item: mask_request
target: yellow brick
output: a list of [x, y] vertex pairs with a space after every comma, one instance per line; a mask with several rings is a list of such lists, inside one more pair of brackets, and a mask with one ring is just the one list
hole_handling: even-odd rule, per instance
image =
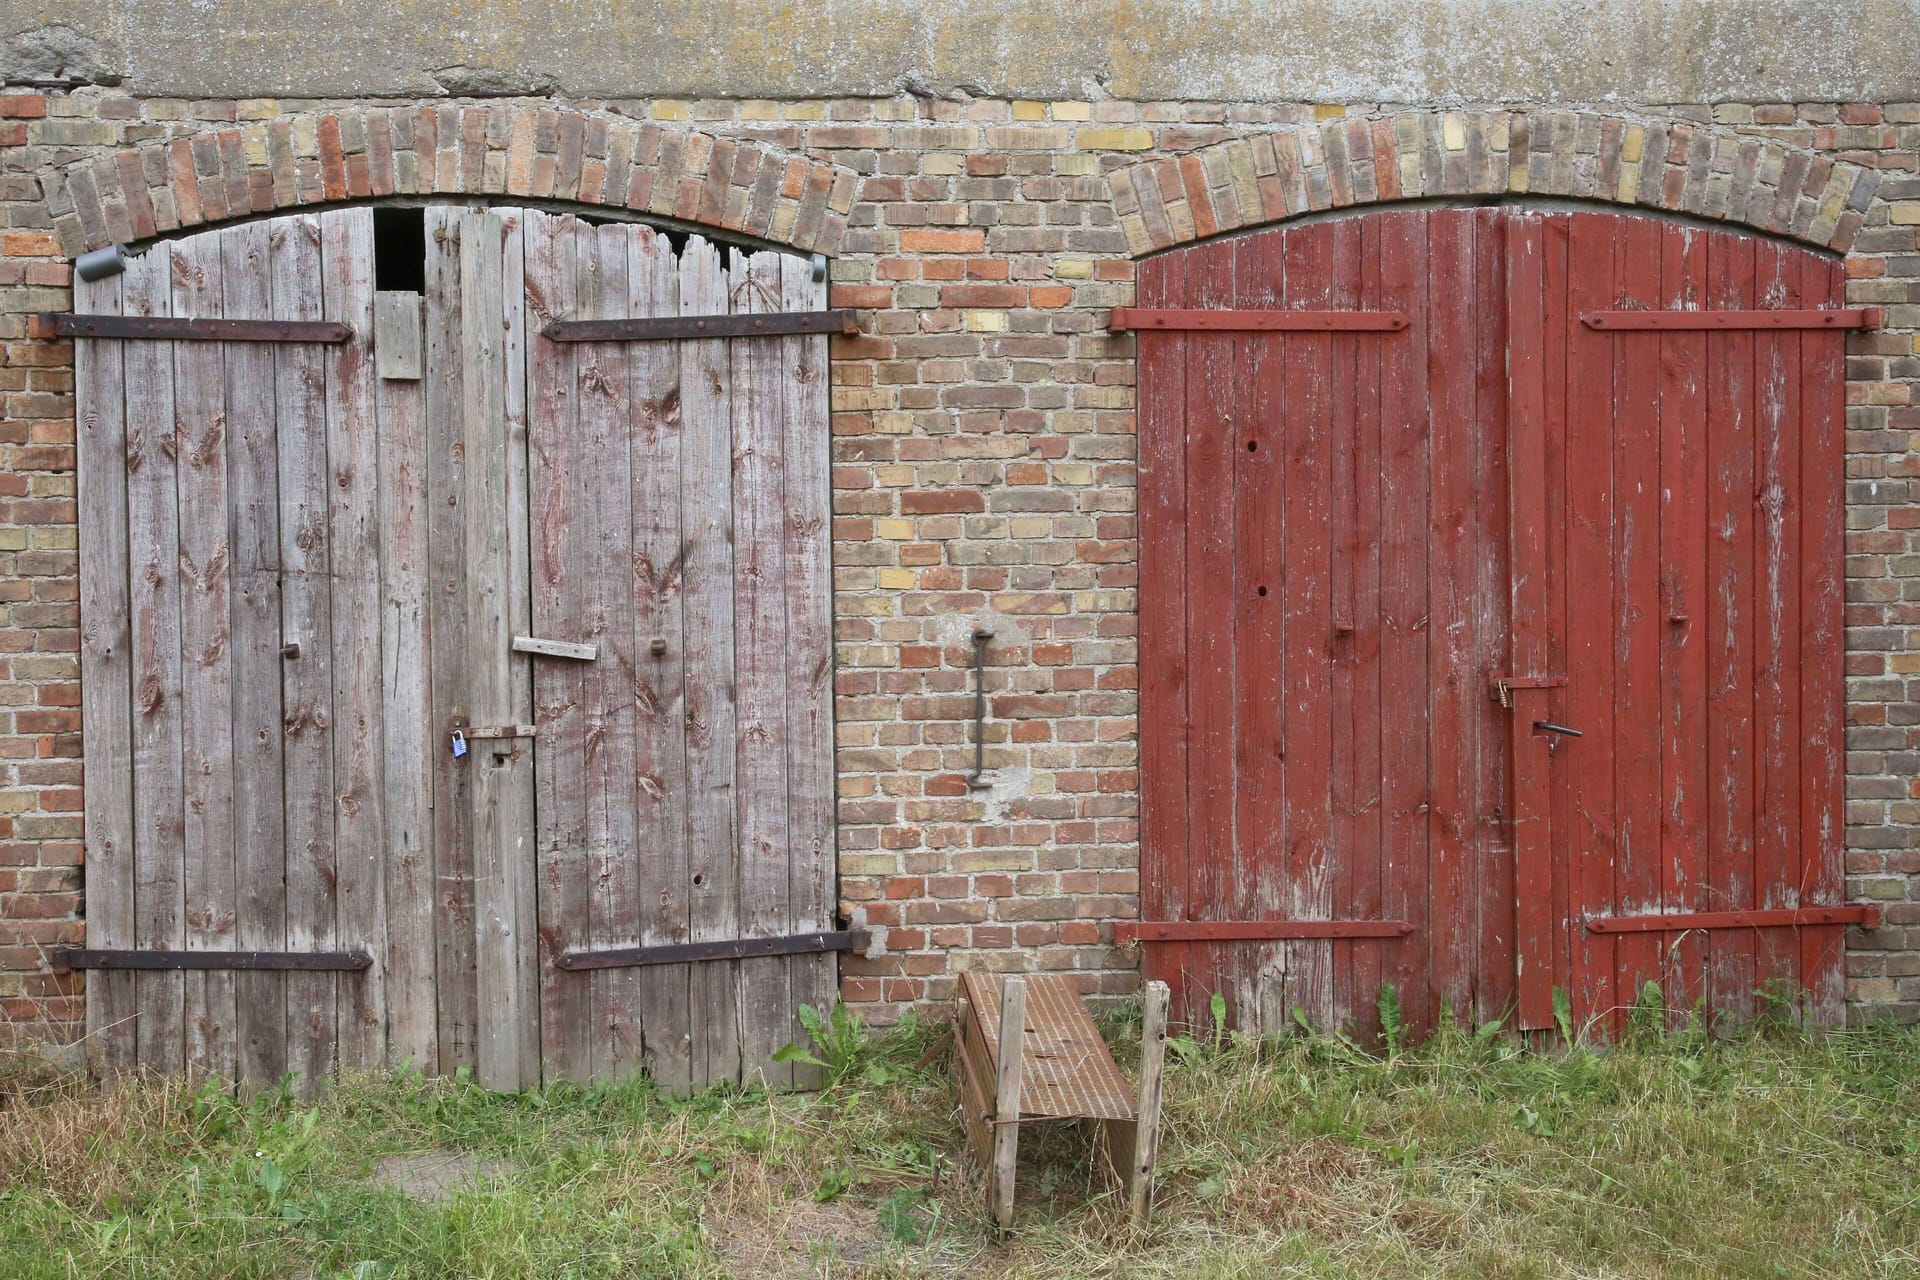
[[884, 568], [879, 571], [879, 586], [884, 589], [903, 590], [913, 589], [917, 583], [917, 574], [914, 570], [894, 568]]
[[1044, 539], [1051, 535], [1052, 527], [1051, 518], [1042, 516], [1026, 516], [1012, 518], [1009, 523], [1009, 535], [1016, 540]]
[[1620, 171], [1616, 197], [1619, 202], [1630, 204], [1636, 202], [1638, 181], [1640, 171], [1637, 165], [1623, 165]]
[[1015, 100], [1012, 104], [1012, 118], [1017, 121], [1038, 121], [1046, 119], [1046, 106], [1043, 102], [1028, 100]]
[[1321, 105], [1315, 107], [1315, 119], [1320, 121], [1344, 118], [1347, 114], [1346, 107], [1337, 105]]
[[1084, 150], [1136, 151], [1150, 149], [1154, 143], [1152, 132], [1145, 129], [1126, 129], [1091, 128], [1080, 130], [1076, 137], [1076, 145]]
[[896, 518], [882, 518], [875, 521], [875, 533], [882, 538], [892, 540], [912, 540], [915, 535], [914, 524], [912, 520]]
[[1905, 675], [1920, 674], [1920, 653], [1890, 655], [1888, 659], [1888, 667], [1891, 672]]
[[905, 412], [896, 411], [875, 414], [874, 425], [876, 432], [884, 434], [911, 434], [913, 430], [913, 423], [911, 415]]
[[1516, 193], [1523, 193], [1529, 190], [1530, 177], [1525, 156], [1519, 156], [1514, 158], [1510, 168], [1509, 190]]
[[925, 174], [933, 176], [958, 176], [964, 172], [964, 159], [961, 155], [952, 153], [933, 153], [922, 156], [921, 171]]
[[1057, 101], [1052, 104], [1053, 118], [1057, 121], [1070, 121], [1085, 122], [1091, 119], [1091, 104], [1084, 101]]
[[661, 120], [682, 121], [689, 119], [689, 104], [682, 100], [663, 100], [653, 102], [651, 113], [653, 118]]
[[276, 99], [266, 98], [243, 99], [236, 104], [236, 115], [239, 120], [252, 121], [272, 119], [282, 114], [280, 104]]
[[1055, 278], [1083, 280], [1093, 278], [1094, 265], [1090, 260], [1064, 259], [1056, 261], [1054, 269]]
[[1458, 112], [1448, 112], [1443, 119], [1443, 145], [1446, 150], [1453, 151], [1463, 150], [1465, 146], [1464, 122]]
[[1627, 128], [1623, 138], [1620, 158], [1623, 164], [1638, 164], [1641, 160], [1644, 146], [1645, 134], [1643, 127], [1635, 125]]
[[741, 118], [745, 120], [776, 120], [781, 118], [780, 107], [778, 103], [768, 100], [747, 100], [741, 103], [740, 110]]
[[885, 488], [901, 488], [911, 486], [915, 480], [915, 467], [899, 465], [884, 465], [874, 468], [874, 479], [877, 486]]
[[1900, 225], [1920, 225], [1920, 202], [1905, 201], [1891, 205], [1891, 222]]
[[966, 329], [972, 332], [1004, 332], [1008, 326], [1006, 313], [999, 311], [968, 311], [966, 315]]
[[787, 104], [784, 109], [784, 116], [790, 120], [820, 120], [826, 118], [826, 105], [818, 100]]
[[264, 131], [259, 130], [259, 125], [243, 132], [243, 151], [249, 164], [255, 166], [265, 166], [269, 163], [268, 144]]
[[1057, 157], [1055, 163], [1055, 173], [1064, 176], [1088, 176], [1098, 172], [1098, 158], [1091, 155], [1066, 154]]

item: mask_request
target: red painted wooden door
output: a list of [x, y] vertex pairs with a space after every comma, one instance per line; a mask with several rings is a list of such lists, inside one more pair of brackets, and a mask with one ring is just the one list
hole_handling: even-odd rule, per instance
[[1429, 1028], [1442, 1011], [1551, 1026], [1554, 988], [1567, 991], [1576, 1019], [1609, 1019], [1651, 979], [1674, 1006], [1698, 998], [1738, 1016], [1769, 977], [1809, 988], [1822, 1017], [1837, 1012], [1839, 926], [1598, 934], [1589, 920], [1838, 903], [1842, 342], [1830, 332], [1606, 332], [1581, 323], [1592, 309], [1779, 309], [1838, 305], [1838, 267], [1821, 256], [1749, 238], [1617, 215], [1461, 209], [1388, 211], [1204, 244], [1142, 264], [1142, 308], [1404, 312], [1403, 329], [1141, 334], [1143, 925], [1144, 962], [1196, 1021], [1219, 991], [1238, 1024], [1276, 1031], [1295, 1015], [1371, 1033], [1381, 988], [1392, 984], [1409, 1024]]

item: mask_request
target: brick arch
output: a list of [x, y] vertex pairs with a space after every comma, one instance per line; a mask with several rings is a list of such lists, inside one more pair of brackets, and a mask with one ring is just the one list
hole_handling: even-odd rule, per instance
[[1710, 125], [1575, 112], [1529, 110], [1419, 111], [1324, 121], [1210, 145], [1182, 155], [1152, 159], [1117, 170], [1110, 179], [1115, 210], [1135, 256], [1241, 229], [1333, 208], [1448, 196], [1496, 195], [1568, 197], [1687, 214], [1776, 234], [1843, 254], [1851, 245], [1879, 183], [1879, 171], [1761, 137]]
[[765, 146], [599, 113], [520, 103], [485, 102], [340, 109], [283, 115], [140, 145], [64, 167], [46, 179], [46, 201], [63, 250], [71, 256], [113, 243], [133, 243], [216, 223], [329, 203], [412, 195], [487, 196], [561, 201], [636, 212], [729, 230], [800, 250], [833, 253], [840, 242], [859, 182], [853, 170]]

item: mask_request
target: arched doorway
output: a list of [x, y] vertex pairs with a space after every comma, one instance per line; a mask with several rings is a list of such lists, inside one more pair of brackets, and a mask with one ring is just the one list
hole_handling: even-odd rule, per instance
[[1294, 1016], [1371, 1033], [1388, 984], [1414, 1029], [1431, 1028], [1441, 1012], [1549, 1029], [1560, 1012], [1606, 1032], [1656, 982], [1665, 1006], [1745, 1019], [1769, 985], [1803, 994], [1814, 1019], [1840, 1017], [1843, 926], [1866, 912], [1841, 907], [1843, 371], [1842, 271], [1836, 259], [1769, 239], [1646, 216], [1506, 207], [1387, 209], [1201, 243], [1141, 263], [1140, 383], [1143, 921], [1119, 931], [1142, 941], [1148, 975], [1170, 979], [1192, 1018], [1220, 991], [1240, 1026], [1278, 1031]]
[[437, 205], [395, 216], [365, 206], [280, 216], [151, 244], [116, 275], [77, 286], [79, 388], [83, 644], [89, 834], [87, 951], [100, 1054], [109, 1065], [202, 1072], [253, 1083], [409, 1062], [503, 1088], [648, 1071], [667, 1088], [794, 1075], [772, 1055], [798, 1034], [793, 1006], [834, 999], [832, 763], [825, 284], [805, 257], [528, 209]]

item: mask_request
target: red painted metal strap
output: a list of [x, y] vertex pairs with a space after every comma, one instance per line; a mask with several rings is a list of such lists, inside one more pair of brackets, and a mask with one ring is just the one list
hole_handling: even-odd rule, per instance
[[1116, 943], [1341, 938], [1385, 938], [1405, 936], [1413, 930], [1409, 922], [1397, 920], [1295, 920], [1291, 921], [1156, 921], [1118, 922], [1115, 926]]
[[1589, 932], [1605, 934], [1748, 928], [1835, 926], [1857, 924], [1869, 929], [1878, 928], [1880, 913], [1876, 906], [1845, 906], [1791, 909], [1743, 910], [1719, 912], [1654, 914], [1587, 918], [1584, 925]]
[[1852, 329], [1878, 328], [1884, 319], [1881, 307], [1844, 309], [1791, 309], [1695, 311], [1661, 310], [1616, 310], [1588, 312], [1582, 316], [1582, 323], [1595, 330]]
[[1143, 330], [1288, 331], [1396, 331], [1405, 329], [1410, 322], [1406, 313], [1398, 311], [1181, 309], [1118, 307], [1112, 310], [1109, 327], [1112, 331]]

